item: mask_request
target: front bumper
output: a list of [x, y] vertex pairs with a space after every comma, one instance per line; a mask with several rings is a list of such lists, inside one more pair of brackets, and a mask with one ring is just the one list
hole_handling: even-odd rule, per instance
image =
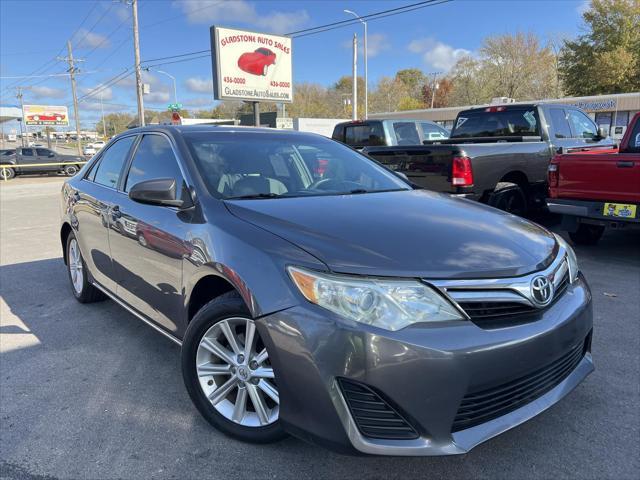
[[[262, 337], [268, 347], [276, 375], [280, 397], [280, 419], [287, 430], [299, 437], [342, 452], [390, 455], [444, 455], [465, 453], [475, 446], [529, 419], [553, 405], [579, 384], [594, 369], [587, 339], [592, 329], [591, 294], [581, 275], [557, 301], [524, 324], [491, 330], [483, 329], [468, 321], [415, 325], [396, 332], [391, 332], [346, 321], [315, 305], [305, 304], [261, 318], [257, 323]], [[452, 426], [462, 400], [467, 392], [495, 387], [525, 376], [560, 358], [578, 345], [587, 345], [584, 355], [575, 368], [543, 395], [506, 414], [470, 428], [454, 432]], [[363, 435], [354, 421], [338, 383], [337, 378], [344, 378], [364, 384], [382, 393], [419, 433], [419, 438], [407, 440], [371, 438]]]

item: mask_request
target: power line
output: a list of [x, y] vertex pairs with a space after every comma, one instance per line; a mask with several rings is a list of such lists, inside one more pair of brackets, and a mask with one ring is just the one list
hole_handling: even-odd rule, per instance
[[[86, 38], [94, 29], [104, 18], [111, 10], [113, 8], [113, 4], [111, 4], [103, 13], [99, 18], [92, 26], [89, 30], [87, 30], [80, 40], [76, 41], [75, 43], [77, 48], [82, 48], [80, 45]], [[80, 29], [79, 29], [73, 34], [75, 35]]]

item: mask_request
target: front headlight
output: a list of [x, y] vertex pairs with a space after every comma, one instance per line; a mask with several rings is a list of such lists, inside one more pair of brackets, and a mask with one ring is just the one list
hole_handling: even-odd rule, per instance
[[454, 306], [433, 289], [417, 281], [403, 280], [386, 280], [374, 278], [362, 278], [321, 273], [289, 266], [288, 271], [294, 283], [307, 300], [351, 320], [392, 331], [396, 331], [414, 323], [447, 321], [465, 319]]
[[568, 265], [570, 282], [572, 283], [578, 278], [579, 269], [576, 255], [573, 249], [564, 238], [557, 234], [553, 234], [561, 247], [565, 249]]

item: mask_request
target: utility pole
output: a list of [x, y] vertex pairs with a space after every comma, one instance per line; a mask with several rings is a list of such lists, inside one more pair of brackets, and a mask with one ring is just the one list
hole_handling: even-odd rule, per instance
[[[21, 147], [25, 147], [23, 125], [25, 121], [24, 112], [24, 108], [23, 95], [22, 90], [26, 87], [21, 87], [19, 86], [15, 88], [17, 89], [16, 98], [18, 98], [19, 99], [21, 108], [21, 114], [22, 116], [20, 120]], [[25, 123], [24, 127], [26, 130], [26, 125]]]
[[103, 90], [100, 90], [100, 94], [101, 112], [103, 128], [103, 137], [106, 141], [107, 136], [106, 133], [106, 126], [104, 113], [103, 100]]
[[364, 44], [363, 42], [364, 50], [363, 54], [364, 56], [364, 83], [365, 81], [364, 90], [364, 120], [368, 119], [368, 62], [367, 45], [368, 33], [367, 26], [367, 22], [362, 19], [356, 12], [349, 10], [344, 9], [344, 12], [350, 14], [354, 16], [363, 24], [364, 28]]
[[441, 74], [443, 72], [433, 72], [428, 74], [429, 75], [433, 78], [431, 86], [432, 93], [431, 100], [431, 109], [435, 108], [434, 107], [435, 94], [437, 89], [439, 88], [439, 86], [437, 82], [437, 76]]
[[66, 58], [62, 57], [58, 57], [58, 60], [68, 62], [69, 66], [68, 70], [71, 82], [75, 123], [76, 128], [77, 144], [78, 154], [82, 156], [81, 139], [81, 134], [79, 112], [78, 102], [76, 88], [75, 74], [77, 70], [74, 63], [78, 62], [79, 63], [85, 61], [80, 59], [74, 59], [70, 40], [67, 40], [67, 47], [68, 55]]
[[139, 36], [138, 21], [138, 15], [137, 0], [131, 0], [133, 24], [134, 56], [135, 64], [136, 86], [138, 117], [138, 123], [140, 127], [145, 126], [143, 95], [143, 88], [140, 61]]
[[352, 104], [352, 120], [358, 120], [357, 109], [357, 36], [358, 35], [354, 34], [353, 41], [353, 69]]

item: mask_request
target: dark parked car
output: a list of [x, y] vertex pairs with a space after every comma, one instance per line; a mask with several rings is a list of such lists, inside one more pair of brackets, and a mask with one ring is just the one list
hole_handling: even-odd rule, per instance
[[[21, 174], [46, 173], [56, 172], [65, 174], [69, 176], [73, 176], [80, 170], [82, 163], [86, 161], [83, 157], [75, 155], [63, 155], [47, 148], [37, 147], [21, 147], [14, 150], [9, 150], [0, 156], [0, 165], [5, 165], [5, 168], [0, 168], [0, 178], [7, 180]], [[57, 165], [61, 163], [66, 163], [66, 165]]]
[[549, 162], [559, 148], [613, 148], [615, 144], [585, 113], [576, 107], [544, 103], [524, 104], [494, 105], [462, 111], [458, 114], [449, 138], [432, 142], [426, 141], [424, 146], [366, 147], [363, 152], [392, 169], [405, 174], [412, 182], [426, 189], [454, 194], [477, 200], [518, 215], [525, 215], [531, 210], [542, 208], [547, 194], [546, 173]]
[[478, 444], [533, 417], [563, 398], [593, 370], [591, 347], [592, 316], [590, 292], [569, 244], [541, 227], [478, 203], [413, 188], [400, 177], [346, 146], [313, 134], [232, 127], [154, 127], [131, 130], [115, 138], [62, 188], [60, 239], [74, 296], [83, 303], [109, 297], [180, 346], [185, 386], [199, 412], [222, 432], [253, 443], [275, 441], [288, 433], [341, 451], [396, 455], [441, 455], [464, 453]]

